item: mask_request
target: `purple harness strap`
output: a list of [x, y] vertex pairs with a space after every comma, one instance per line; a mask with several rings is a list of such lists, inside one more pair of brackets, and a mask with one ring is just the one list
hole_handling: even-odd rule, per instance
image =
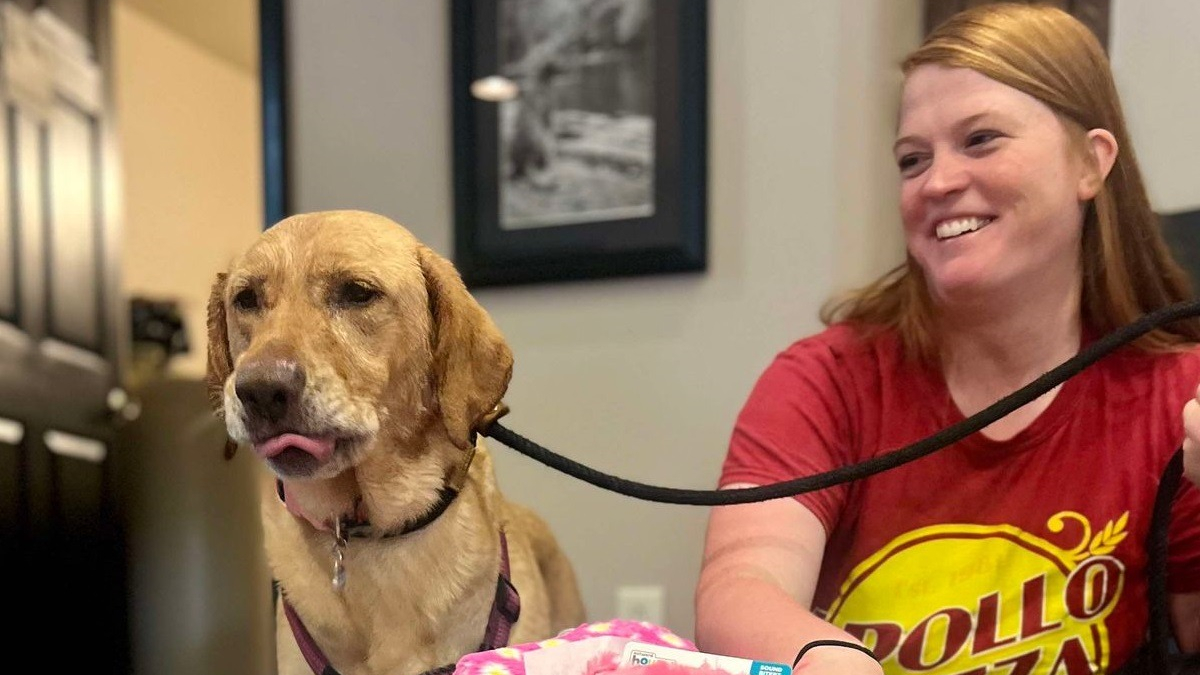
[[337, 671], [329, 664], [327, 659], [316, 643], [298, 615], [287, 600], [282, 598], [284, 612], [297, 643], [305, 660], [316, 675], [337, 675]]
[[520, 600], [517, 590], [511, 581], [510, 562], [505, 532], [500, 530], [501, 565], [494, 599], [483, 641], [477, 651], [487, 651], [508, 645], [512, 625], [518, 620], [520, 613]]
[[[520, 616], [520, 601], [518, 593], [511, 581], [510, 562], [505, 532], [500, 530], [501, 564], [494, 599], [483, 640], [477, 651], [487, 651], [508, 645], [511, 628]], [[281, 597], [286, 618], [303, 656], [315, 675], [340, 675], [316, 643], [297, 613], [285, 597]], [[448, 675], [454, 671], [456, 664], [448, 664], [428, 671], [421, 675]]]

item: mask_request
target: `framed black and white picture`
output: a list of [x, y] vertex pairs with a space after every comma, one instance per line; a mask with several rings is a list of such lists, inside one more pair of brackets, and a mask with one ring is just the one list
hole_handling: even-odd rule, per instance
[[455, 234], [455, 263], [470, 287], [702, 270], [706, 264], [706, 3], [702, 0], [451, 0]]

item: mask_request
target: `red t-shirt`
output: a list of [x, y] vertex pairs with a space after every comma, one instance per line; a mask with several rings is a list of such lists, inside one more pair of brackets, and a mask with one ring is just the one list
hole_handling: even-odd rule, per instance
[[[1181, 410], [1200, 382], [1200, 351], [1151, 355], [1127, 349], [1108, 356], [1065, 383], [1047, 409], [1016, 437], [999, 443], [977, 434], [930, 456], [857, 482], [796, 497], [823, 522], [829, 537], [814, 603], [815, 610], [872, 646], [888, 673], [1103, 673], [1121, 666], [1145, 639], [1148, 618], [1146, 542], [1157, 484], [1167, 461], [1183, 440]], [[887, 332], [867, 341], [842, 324], [791, 345], [763, 372], [736, 423], [720, 483], [773, 483], [853, 464], [910, 444], [963, 419], [939, 371], [905, 358], [897, 335]], [[1180, 490], [1170, 532], [1169, 587], [1172, 592], [1200, 592], [1200, 493], [1189, 483]]]

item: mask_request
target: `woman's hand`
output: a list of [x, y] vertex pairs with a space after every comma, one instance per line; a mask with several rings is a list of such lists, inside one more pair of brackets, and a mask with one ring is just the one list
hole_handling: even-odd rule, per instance
[[1183, 410], [1183, 417], [1185, 436], [1183, 445], [1184, 457], [1184, 472], [1185, 476], [1200, 487], [1200, 387], [1198, 387], [1195, 398], [1187, 402]]

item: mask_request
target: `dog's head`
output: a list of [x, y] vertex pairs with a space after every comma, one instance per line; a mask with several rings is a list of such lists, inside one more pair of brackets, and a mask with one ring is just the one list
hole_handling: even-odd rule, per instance
[[390, 447], [413, 447], [409, 442], [438, 424], [456, 447], [470, 449], [472, 432], [503, 396], [511, 376], [512, 354], [488, 315], [468, 293], [452, 264], [421, 244], [406, 229], [381, 216], [354, 210], [297, 215], [271, 228], [213, 284], [208, 310], [208, 384], [211, 404], [225, 420], [230, 438], [251, 445], [281, 478], [329, 478], [355, 465], [386, 438]]

